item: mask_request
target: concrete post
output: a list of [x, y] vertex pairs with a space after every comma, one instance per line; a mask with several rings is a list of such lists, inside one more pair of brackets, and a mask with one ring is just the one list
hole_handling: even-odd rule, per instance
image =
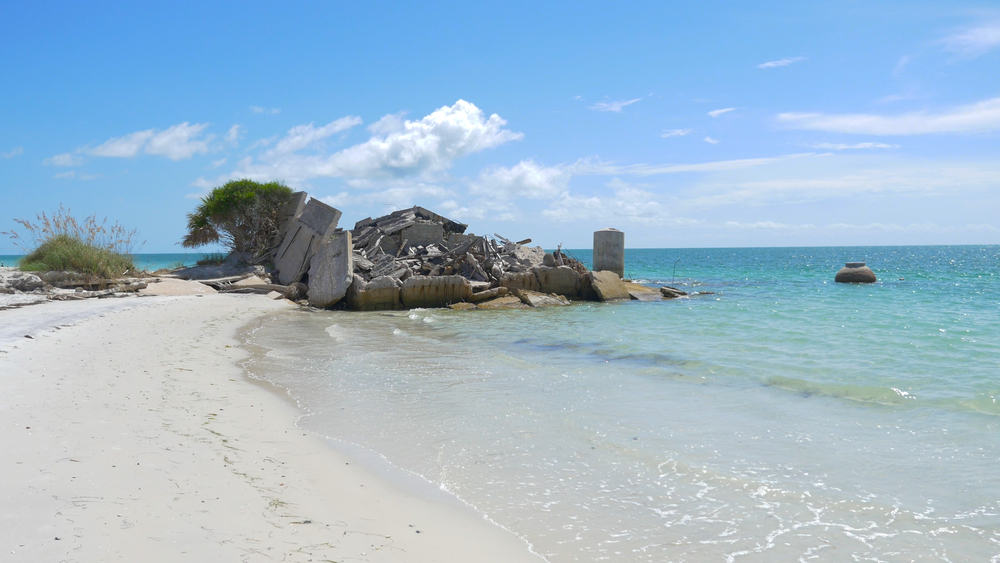
[[614, 272], [620, 277], [624, 277], [624, 232], [611, 228], [594, 231], [593, 246], [593, 271], [607, 270]]

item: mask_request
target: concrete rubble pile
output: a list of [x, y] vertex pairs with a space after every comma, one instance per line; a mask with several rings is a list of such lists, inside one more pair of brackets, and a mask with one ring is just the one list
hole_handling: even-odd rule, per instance
[[548, 254], [539, 246], [528, 246], [530, 239], [515, 242], [499, 235], [489, 237], [466, 233], [467, 226], [419, 206], [360, 221], [350, 231], [337, 227], [341, 212], [298, 191], [285, 211], [285, 219], [270, 258], [275, 267], [274, 284], [262, 283], [243, 290], [277, 291], [293, 299], [305, 295], [311, 306], [327, 308], [336, 306], [356, 310], [382, 310], [452, 306], [462, 309], [525, 308], [567, 304], [575, 300], [653, 299], [669, 298], [664, 292], [623, 281], [615, 272], [590, 272], [582, 263], [558, 251]]

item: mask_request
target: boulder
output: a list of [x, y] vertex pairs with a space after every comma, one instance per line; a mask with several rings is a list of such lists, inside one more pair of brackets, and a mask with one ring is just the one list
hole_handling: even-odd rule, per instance
[[446, 276], [411, 276], [403, 284], [401, 291], [401, 298], [404, 306], [408, 308], [423, 308], [444, 307], [456, 302], [467, 301], [472, 294], [470, 283], [465, 277], [454, 275]]
[[483, 302], [477, 304], [477, 309], [488, 310], [521, 309], [527, 309], [531, 307], [524, 303], [517, 297], [513, 295], [509, 295]]
[[347, 294], [347, 302], [350, 309], [363, 311], [384, 310], [394, 310], [402, 308], [400, 296], [400, 282], [388, 276], [380, 276], [366, 283], [359, 275], [354, 275], [353, 280]]
[[660, 290], [632, 282], [624, 282], [630, 296], [633, 300], [646, 301], [659, 301], [663, 299], [663, 296]]
[[865, 262], [847, 262], [844, 267], [837, 272], [835, 276], [835, 282], [842, 283], [875, 283], [877, 280], [873, 271], [867, 266]]
[[629, 289], [616, 272], [605, 270], [588, 273], [587, 278], [598, 300], [605, 301], [624, 299], [631, 299]]
[[511, 293], [521, 300], [523, 303], [532, 307], [559, 306], [565, 306], [570, 305], [569, 300], [562, 295], [552, 294], [546, 294], [534, 291], [521, 289], [514, 289]]
[[509, 290], [505, 287], [500, 287], [489, 289], [483, 291], [472, 293], [468, 299], [469, 302], [474, 303], [478, 303], [507, 295]]
[[566, 296], [571, 299], [575, 299], [579, 297], [580, 292], [581, 278], [580, 274], [573, 268], [569, 266], [543, 267], [536, 267], [531, 270], [535, 275], [538, 281], [539, 286], [537, 290], [543, 293], [553, 293]]
[[350, 231], [338, 231], [321, 241], [311, 258], [309, 272], [307, 296], [310, 304], [316, 307], [331, 307], [341, 300], [345, 295], [353, 280], [353, 271], [351, 235]]

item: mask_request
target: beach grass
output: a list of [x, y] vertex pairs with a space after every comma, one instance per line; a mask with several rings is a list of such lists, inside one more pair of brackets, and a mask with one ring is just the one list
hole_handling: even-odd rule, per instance
[[19, 268], [26, 271], [72, 271], [104, 278], [112, 278], [119, 277], [135, 270], [132, 258], [128, 255], [115, 252], [109, 249], [89, 244], [78, 238], [63, 234], [52, 237], [19, 261]]

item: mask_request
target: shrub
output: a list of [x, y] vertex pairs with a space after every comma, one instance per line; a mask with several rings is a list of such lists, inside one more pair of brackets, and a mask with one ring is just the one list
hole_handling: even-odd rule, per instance
[[260, 183], [247, 179], [231, 181], [222, 186], [213, 189], [211, 193], [203, 198], [197, 209], [188, 216], [188, 232], [181, 243], [186, 247], [195, 247], [220, 241], [233, 252], [245, 252], [258, 257], [269, 250], [280, 228], [279, 222], [281, 212], [293, 192], [290, 188], [278, 182]]
[[48, 271], [59, 270], [72, 271], [104, 278], [116, 278], [136, 269], [130, 256], [84, 242], [78, 238], [63, 234], [52, 237], [22, 259], [19, 264], [20, 269], [27, 271]]

